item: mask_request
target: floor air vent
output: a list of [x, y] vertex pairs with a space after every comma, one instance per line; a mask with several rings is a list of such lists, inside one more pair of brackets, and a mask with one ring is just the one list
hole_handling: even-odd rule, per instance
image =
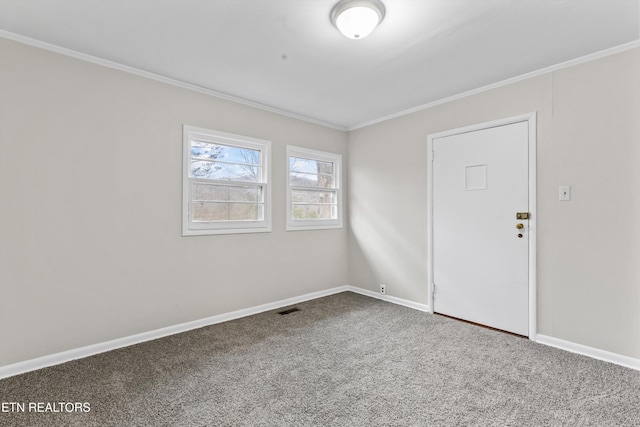
[[278, 312], [278, 314], [282, 315], [286, 315], [295, 312], [300, 311], [300, 309], [296, 307], [289, 309]]

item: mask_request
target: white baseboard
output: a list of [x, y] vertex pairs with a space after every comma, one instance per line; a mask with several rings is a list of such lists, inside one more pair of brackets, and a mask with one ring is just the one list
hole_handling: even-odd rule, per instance
[[540, 334], [537, 334], [535, 341], [538, 343], [550, 346], [574, 353], [584, 355], [596, 359], [619, 365], [640, 371], [640, 359], [638, 359], [599, 349], [579, 344]]
[[391, 296], [382, 294], [364, 289], [352, 286], [345, 286], [346, 290], [363, 295], [393, 303], [395, 304], [404, 306], [421, 311], [430, 312], [430, 307], [427, 305]]
[[101, 343], [86, 346], [0, 367], [0, 379], [59, 364], [128, 346], [215, 324], [220, 323], [303, 302], [346, 291], [353, 289], [349, 286], [343, 286], [321, 291], [315, 292], [304, 295], [231, 312], [202, 319], [171, 326], [129, 336]]

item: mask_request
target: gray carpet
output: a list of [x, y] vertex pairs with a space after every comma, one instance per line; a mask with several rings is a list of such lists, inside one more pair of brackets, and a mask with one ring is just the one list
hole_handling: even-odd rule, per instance
[[58, 413], [0, 413], [1, 426], [289, 426], [311, 425], [334, 426], [640, 426], [640, 372], [533, 343], [528, 340], [435, 315], [428, 314], [352, 293], [343, 293], [296, 305], [301, 310], [284, 316], [273, 311], [121, 349], [0, 381], [0, 402], [89, 402], [90, 412]]

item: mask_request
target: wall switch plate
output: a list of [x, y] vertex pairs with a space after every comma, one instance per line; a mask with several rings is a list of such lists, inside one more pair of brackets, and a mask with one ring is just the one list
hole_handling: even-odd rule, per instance
[[562, 201], [570, 201], [571, 199], [571, 186], [560, 186], [559, 189], [559, 200]]

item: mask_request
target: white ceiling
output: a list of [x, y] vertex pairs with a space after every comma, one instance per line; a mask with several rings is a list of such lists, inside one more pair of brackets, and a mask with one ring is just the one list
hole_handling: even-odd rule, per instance
[[592, 53], [637, 40], [640, 36], [640, 0], [385, 0], [386, 18], [368, 38], [360, 40], [347, 39], [334, 28], [329, 19], [331, 9], [338, 0], [0, 0], [0, 35], [26, 37], [160, 75], [346, 129], [351, 129], [387, 116]]

